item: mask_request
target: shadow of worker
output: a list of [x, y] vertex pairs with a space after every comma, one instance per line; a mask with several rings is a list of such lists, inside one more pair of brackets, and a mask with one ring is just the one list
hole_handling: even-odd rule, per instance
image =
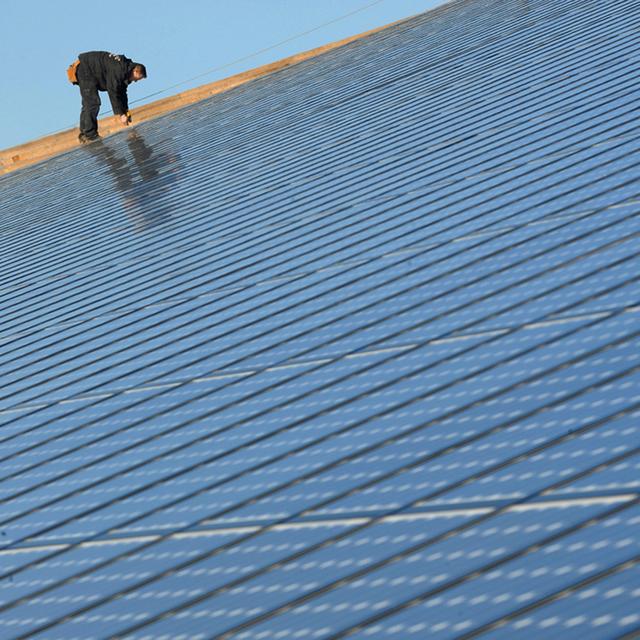
[[84, 147], [103, 165], [107, 167], [112, 176], [116, 186], [123, 198], [124, 209], [136, 232], [141, 232], [167, 224], [171, 218], [173, 206], [169, 197], [171, 191], [178, 179], [180, 166], [179, 157], [176, 153], [164, 151], [160, 153], [154, 151], [137, 131], [132, 130], [127, 133], [126, 140], [129, 154], [119, 154], [103, 140], [98, 140]]

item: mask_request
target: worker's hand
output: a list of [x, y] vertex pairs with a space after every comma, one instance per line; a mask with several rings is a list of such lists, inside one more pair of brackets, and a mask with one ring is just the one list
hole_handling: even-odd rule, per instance
[[131, 117], [126, 114], [122, 114], [121, 116], [120, 114], [120, 121], [122, 125], [127, 126], [128, 126], [131, 121]]

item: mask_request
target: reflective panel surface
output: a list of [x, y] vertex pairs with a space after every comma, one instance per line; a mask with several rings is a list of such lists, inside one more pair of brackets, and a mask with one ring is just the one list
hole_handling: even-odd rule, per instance
[[0, 179], [0, 639], [5, 640], [164, 640], [340, 638], [630, 638], [640, 632], [638, 577], [640, 506], [640, 79], [640, 1], [456, 0], [325, 54]]

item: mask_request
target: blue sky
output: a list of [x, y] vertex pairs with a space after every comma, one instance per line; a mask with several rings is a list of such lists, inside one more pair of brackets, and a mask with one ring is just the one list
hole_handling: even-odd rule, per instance
[[[419, 13], [443, 4], [445, 0], [348, 0], [170, 0], [139, 0], [123, 3], [68, 0], [8, 0], [0, 4], [0, 76], [3, 82], [0, 97], [0, 150], [77, 125], [80, 105], [79, 90], [66, 82], [66, 68], [81, 51], [105, 50], [124, 54], [147, 65], [149, 78], [132, 86], [129, 92], [130, 101], [143, 103], [221, 78]], [[159, 95], [151, 95], [223, 65], [229, 65]], [[234, 65], [230, 63], [299, 35], [305, 34]], [[110, 109], [107, 95], [103, 94], [102, 114]], [[332, 22], [307, 34], [327, 22]]]

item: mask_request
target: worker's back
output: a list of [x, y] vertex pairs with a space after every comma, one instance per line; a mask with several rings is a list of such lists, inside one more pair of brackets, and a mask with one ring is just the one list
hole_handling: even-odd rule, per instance
[[84, 71], [89, 71], [95, 80], [97, 88], [102, 91], [107, 91], [109, 87], [113, 87], [123, 83], [128, 84], [127, 80], [134, 65], [131, 59], [119, 54], [114, 54], [104, 51], [93, 51], [83, 53], [79, 55], [80, 65], [85, 67]]

